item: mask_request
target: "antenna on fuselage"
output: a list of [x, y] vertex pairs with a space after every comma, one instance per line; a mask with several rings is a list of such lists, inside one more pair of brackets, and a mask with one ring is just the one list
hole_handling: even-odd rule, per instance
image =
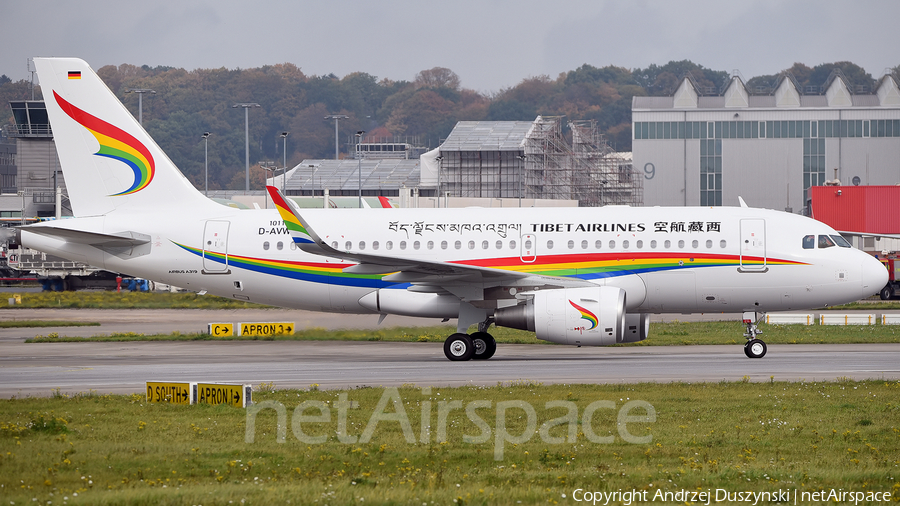
[[744, 208], [748, 208], [749, 207], [746, 203], [741, 196], [738, 197], [739, 201], [740, 207]]

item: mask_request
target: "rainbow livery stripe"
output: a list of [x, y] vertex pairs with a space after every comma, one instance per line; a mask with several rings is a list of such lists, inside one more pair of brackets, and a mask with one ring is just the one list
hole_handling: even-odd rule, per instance
[[121, 161], [132, 168], [134, 175], [134, 182], [129, 188], [111, 196], [128, 195], [142, 190], [149, 185], [155, 174], [155, 161], [146, 146], [131, 135], [121, 129], [86, 112], [71, 104], [57, 94], [55, 89], [53, 93], [57, 103], [65, 113], [88, 130], [99, 141], [100, 149], [94, 154]]
[[371, 275], [348, 274], [341, 271], [349, 265], [323, 262], [306, 262], [270, 259], [230, 254], [227, 255], [185, 245], [172, 241], [175, 245], [192, 254], [210, 261], [236, 268], [287, 278], [317, 283], [350, 286], [376, 288], [407, 288], [410, 284], [399, 284], [382, 281], [383, 274]]
[[616, 252], [602, 253], [598, 252], [539, 256], [533, 263], [523, 263], [519, 257], [511, 257], [460, 261], [455, 263], [549, 276], [574, 277], [587, 280], [671, 270], [693, 269], [711, 267], [723, 267], [791, 265], [805, 265], [801, 262], [773, 258], [745, 257], [734, 255], [703, 253], [663, 252]]
[[[690, 270], [715, 267], [737, 267], [741, 265], [741, 258], [734, 255], [694, 254], [688, 257], [682, 253], [667, 252], [636, 254], [629, 257], [617, 253], [558, 255], [539, 257], [536, 263], [523, 263], [519, 257], [510, 257], [448, 262], [455, 264], [482, 267], [547, 276], [567, 277], [590, 280], [673, 270]], [[287, 261], [234, 255], [226, 255], [207, 251], [175, 242], [180, 247], [200, 257], [237, 268], [242, 268], [271, 275], [319, 283], [378, 288], [404, 288], [410, 285], [404, 283], [398, 284], [382, 281], [383, 274], [372, 275], [350, 274], [341, 271], [350, 264]], [[807, 265], [801, 262], [769, 258], [765, 259], [743, 257], [743, 265]], [[591, 322], [596, 321], [596, 317], [588, 311], [581, 316]]]

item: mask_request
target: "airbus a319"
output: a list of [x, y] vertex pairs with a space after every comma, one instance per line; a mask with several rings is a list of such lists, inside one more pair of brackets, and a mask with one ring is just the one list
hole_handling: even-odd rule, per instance
[[[747, 357], [758, 358], [767, 353], [756, 324], [763, 312], [822, 307], [849, 302], [877, 293], [886, 283], [887, 271], [875, 258], [850, 246], [835, 230], [817, 221], [789, 213], [745, 207], [650, 207], [451, 209], [302, 209], [271, 186], [268, 190], [277, 209], [239, 210], [216, 204], [196, 190], [84, 61], [70, 58], [34, 58], [75, 218], [27, 225], [20, 230], [23, 245], [109, 270], [151, 279], [203, 293], [278, 306], [319, 311], [457, 319], [457, 331], [446, 339], [443, 350], [449, 360], [489, 359], [497, 348], [488, 330], [493, 325], [534, 331], [537, 339], [578, 346], [594, 346], [641, 341], [648, 336], [651, 313], [743, 312]], [[477, 324], [478, 331], [467, 335], [469, 327]]]

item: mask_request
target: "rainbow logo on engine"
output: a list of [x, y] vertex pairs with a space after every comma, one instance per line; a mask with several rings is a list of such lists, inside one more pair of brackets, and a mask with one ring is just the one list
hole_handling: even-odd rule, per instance
[[585, 308], [584, 308], [569, 300], [569, 302], [574, 308], [580, 312], [581, 318], [586, 320], [590, 322], [591, 326], [585, 330], [591, 330], [597, 326], [599, 322], [595, 314]]

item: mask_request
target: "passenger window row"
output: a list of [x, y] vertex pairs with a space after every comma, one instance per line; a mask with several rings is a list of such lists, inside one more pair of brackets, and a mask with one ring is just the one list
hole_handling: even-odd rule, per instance
[[[457, 240], [452, 243], [452, 249], [459, 250], [465, 248], [469, 250], [479, 249], [484, 250], [494, 249], [499, 250], [506, 248], [510, 250], [515, 250], [518, 244], [514, 239], [507, 242], [500, 240], [493, 242], [486, 240], [478, 242], [474, 240], [465, 241]], [[610, 240], [606, 243], [600, 240], [593, 241], [594, 250], [608, 249], [613, 250], [643, 250], [645, 246], [645, 240], [630, 241], [626, 239], [619, 242], [615, 240]], [[438, 243], [434, 241], [412, 241], [400, 240], [396, 246], [401, 250], [406, 250], [410, 247], [414, 250], [433, 250], [438, 247], [442, 250], [450, 249], [451, 243], [445, 240]], [[673, 249], [674, 244], [679, 250], [688, 247], [688, 243], [684, 240], [679, 240], [675, 243], [671, 240], [658, 241], [654, 239], [649, 242], [649, 249]], [[369, 247], [373, 250], [378, 250], [382, 247], [379, 241], [368, 242], [360, 241], [355, 244], [357, 250], [362, 251]], [[591, 244], [588, 240], [581, 240], [578, 244], [573, 240], [567, 240], [566, 247], [570, 250], [576, 250], [576, 243], [583, 250], [588, 250]], [[701, 249], [701, 242], [698, 238], [690, 241], [690, 249]], [[345, 251], [354, 251], [354, 243], [350, 241], [345, 241], [342, 246]], [[715, 241], [707, 239], [702, 244], [707, 249], [714, 249]], [[386, 241], [383, 246], [387, 250], [393, 250], [395, 246], [394, 241]], [[546, 250], [552, 250], [556, 245], [553, 240], [546, 240]], [[720, 240], [717, 246], [724, 250], [727, 246], [727, 240]], [[524, 246], [529, 251], [532, 247], [531, 239], [526, 239]], [[332, 241], [331, 246], [338, 250], [341, 246], [338, 241]], [[268, 250], [268, 241], [263, 247]]]
[[[276, 243], [276, 249], [280, 251], [284, 249], [284, 244], [281, 240]], [[265, 241], [262, 246], [263, 246], [263, 250], [269, 251], [270, 247], [270, 241]], [[292, 242], [288, 242], [289, 246], [291, 250], [296, 250], [296, 244]]]

